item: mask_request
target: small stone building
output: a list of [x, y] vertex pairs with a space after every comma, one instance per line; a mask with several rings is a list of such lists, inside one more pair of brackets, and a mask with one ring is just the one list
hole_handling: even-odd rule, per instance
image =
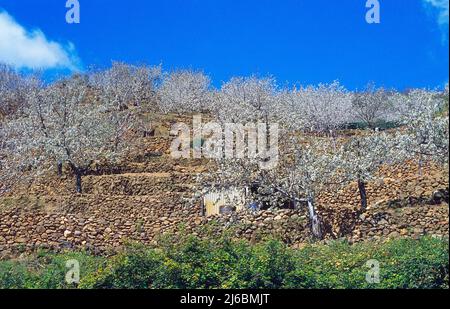
[[202, 203], [204, 215], [209, 216], [217, 214], [227, 213], [231, 212], [240, 211], [244, 209], [246, 204], [246, 200], [247, 188], [228, 188], [226, 189], [212, 191], [204, 195], [203, 198]]

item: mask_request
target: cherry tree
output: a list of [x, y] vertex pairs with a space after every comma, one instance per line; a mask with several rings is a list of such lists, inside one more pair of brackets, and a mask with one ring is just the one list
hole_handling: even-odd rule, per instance
[[[26, 164], [21, 165], [14, 160], [9, 159], [17, 155], [17, 148], [11, 147], [11, 143], [8, 143], [8, 136], [6, 128], [8, 122], [21, 116], [21, 112], [27, 105], [27, 94], [41, 87], [42, 83], [35, 73], [26, 76], [18, 73], [10, 67], [6, 65], [0, 64], [0, 194], [7, 192], [13, 185], [25, 179], [25, 172]], [[16, 145], [21, 136], [15, 136]], [[10, 156], [7, 154], [13, 154]]]
[[398, 96], [397, 99], [401, 101], [396, 103], [404, 108], [401, 114], [401, 122], [406, 128], [403, 140], [403, 147], [410, 158], [419, 158], [419, 173], [421, 173], [421, 167], [424, 159], [430, 159], [435, 161], [444, 165], [448, 165], [449, 141], [449, 117], [441, 112], [445, 107], [446, 102], [445, 98], [437, 92], [419, 89], [410, 90], [409, 94]]
[[[258, 157], [266, 162], [259, 165], [270, 165], [273, 160], [277, 156], [273, 152], [273, 147], [267, 146], [278, 142], [279, 130], [284, 130], [284, 127], [279, 127], [278, 122], [281, 118], [281, 110], [275, 99], [277, 94], [277, 88], [276, 81], [270, 77], [262, 78], [252, 77], [241, 77], [233, 78], [229, 81], [224, 83], [220, 91], [216, 92], [214, 97], [213, 112], [214, 116], [226, 127], [230, 124], [234, 124], [236, 136], [237, 140], [245, 140], [243, 134], [247, 133], [250, 138], [250, 134], [257, 133], [252, 128], [257, 128], [258, 134]], [[276, 128], [276, 135], [272, 134]], [[237, 129], [240, 125], [241, 129]], [[242, 127], [245, 126], [245, 131]]]
[[[127, 144], [123, 143], [128, 126], [123, 125], [129, 117], [129, 112], [118, 110], [114, 102], [107, 103], [103, 101], [97, 102], [89, 101], [87, 95], [89, 89], [86, 76], [75, 76], [69, 79], [59, 81], [47, 87], [33, 91], [29, 96], [28, 105], [23, 111], [23, 116], [7, 122], [3, 130], [5, 137], [5, 149], [9, 150], [6, 155], [6, 161], [11, 162], [8, 166], [15, 166], [37, 175], [45, 173], [55, 165], [64, 163], [69, 166], [76, 179], [76, 191], [82, 194], [82, 177], [88, 170], [93, 161], [101, 159], [114, 160], [127, 148]], [[133, 121], [129, 121], [129, 127]]]
[[289, 140], [289, 144], [282, 148], [284, 152], [283, 158], [277, 168], [268, 171], [265, 178], [269, 186], [276, 188], [276, 192], [287, 197], [301, 205], [305, 203], [307, 207], [313, 236], [319, 239], [323, 238], [323, 233], [319, 216], [316, 210], [316, 197], [324, 190], [329, 190], [340, 185], [340, 181], [339, 177], [340, 167], [339, 157], [337, 156], [331, 141], [328, 139], [306, 139], [293, 135]]
[[9, 138], [4, 125], [0, 127], [0, 196], [5, 193], [9, 191], [13, 185], [19, 181], [23, 181], [23, 166], [27, 165], [19, 166], [17, 163], [20, 161], [12, 157], [17, 154], [17, 143], [7, 143], [8, 138]]
[[449, 83], [447, 82], [444, 88], [444, 89], [441, 94], [441, 97], [444, 102], [443, 108], [442, 111], [443, 113], [447, 113], [448, 115], [449, 109]]
[[217, 161], [217, 169], [212, 172], [199, 175], [198, 185], [205, 190], [235, 187], [257, 188], [250, 193], [247, 197], [247, 204], [258, 205], [264, 205], [275, 208], [280, 207], [283, 201], [291, 201], [300, 207], [305, 206], [308, 211], [312, 235], [320, 240], [323, 236], [320, 217], [316, 209], [316, 197], [321, 191], [329, 188], [338, 182], [339, 158], [334, 152], [328, 139], [315, 140], [311, 139], [305, 140], [297, 135], [285, 135], [280, 146], [280, 160], [275, 167], [268, 169], [261, 169], [260, 162], [261, 158], [239, 158], [221, 159]]
[[5, 117], [14, 113], [20, 109], [26, 102], [27, 93], [34, 87], [39, 86], [39, 79], [34, 75], [24, 76], [18, 73], [12, 68], [4, 64], [0, 64], [0, 115]]
[[22, 118], [14, 118], [13, 120], [7, 119], [0, 128], [0, 195], [6, 193], [16, 185], [33, 179], [38, 176], [42, 175], [42, 170], [32, 168], [36, 166], [43, 167], [44, 164], [42, 156], [38, 155], [35, 148], [31, 144], [29, 128]]
[[158, 87], [157, 92], [160, 110], [166, 113], [172, 112], [183, 113], [201, 112], [210, 109], [210, 94], [209, 90], [210, 84], [210, 78], [202, 73], [201, 72], [189, 71], [177, 71], [170, 73], [163, 74], [161, 85]]
[[216, 115], [219, 119], [223, 121], [246, 123], [251, 121], [256, 122], [260, 121], [267, 123], [277, 116], [275, 108], [276, 105], [275, 96], [277, 92], [276, 80], [270, 77], [262, 78], [252, 77], [236, 77], [225, 83], [223, 85], [216, 98], [217, 102]]
[[443, 164], [448, 164], [448, 118], [438, 114], [443, 105], [442, 98], [433, 91], [421, 90], [413, 90], [406, 94], [394, 94], [395, 106], [399, 112], [397, 116], [403, 126], [396, 132], [374, 132], [360, 136], [353, 137], [342, 145], [339, 150], [342, 167], [345, 172], [342, 178], [348, 181], [357, 181], [361, 200], [361, 210], [365, 210], [367, 205], [366, 182], [376, 178], [376, 173], [381, 165], [388, 164], [400, 163], [406, 160], [419, 158], [419, 170], [425, 157]]
[[292, 89], [290, 88], [284, 88], [279, 91], [276, 95], [275, 100], [277, 102], [278, 116], [280, 123], [289, 131], [294, 132], [301, 132], [310, 131], [312, 126], [310, 122], [309, 123], [310, 118], [306, 116], [305, 111], [305, 98], [297, 88]]
[[218, 158], [217, 163], [217, 170], [207, 175], [200, 175], [205, 188], [228, 188], [234, 186], [251, 188], [256, 187], [249, 198], [249, 202], [256, 201], [257, 205], [280, 207], [280, 201], [287, 200], [306, 206], [310, 217], [312, 234], [317, 238], [322, 238], [320, 219], [316, 210], [315, 197], [328, 185], [332, 185], [338, 182], [335, 178], [338, 171], [339, 163], [330, 139], [324, 138], [317, 141], [299, 136], [300, 131], [305, 131], [305, 124], [309, 125], [315, 130], [326, 130], [325, 128], [337, 128], [346, 121], [351, 100], [348, 92], [337, 84], [306, 88], [292, 91], [286, 89], [279, 91], [273, 78], [259, 79], [251, 76], [250, 78], [234, 78], [224, 84], [216, 98], [216, 116], [223, 122], [236, 122], [240, 123], [259, 122], [269, 123], [280, 122], [281, 129], [279, 150], [283, 154], [279, 155], [281, 161], [273, 168], [263, 169], [260, 164], [264, 157], [241, 158]]
[[[275, 104], [276, 84], [274, 79], [270, 78], [261, 79], [253, 77], [246, 77], [232, 78], [229, 82], [225, 83], [219, 91], [213, 93], [213, 106], [212, 110], [216, 119], [221, 122], [225, 129], [225, 144], [219, 142], [218, 147], [224, 148], [225, 155], [213, 156], [218, 169], [211, 173], [202, 175], [199, 183], [203, 183], [206, 190], [225, 188], [233, 186], [247, 187], [253, 182], [257, 182], [258, 178], [268, 166], [267, 161], [274, 158], [268, 156], [277, 156], [276, 151], [278, 139], [278, 131], [274, 133], [274, 129], [278, 129], [276, 122], [269, 122], [275, 120]], [[203, 148], [207, 148], [208, 141]], [[236, 136], [236, 145], [233, 144]], [[266, 148], [270, 143], [269, 150]]]
[[390, 98], [391, 96], [389, 92], [382, 88], [376, 88], [374, 84], [369, 84], [364, 91], [354, 93], [352, 103], [352, 110], [355, 120], [359, 121], [363, 123], [368, 127], [372, 129], [376, 129], [375, 128], [377, 121], [384, 120], [388, 117], [390, 112], [391, 102]]
[[20, 94], [20, 90], [22, 82], [22, 78], [8, 66], [0, 64], [0, 115], [6, 115], [11, 113], [13, 109], [15, 109], [17, 105], [17, 94]]
[[121, 108], [128, 108], [128, 106], [144, 106], [155, 102], [156, 88], [161, 75], [161, 66], [154, 67], [142, 65], [143, 66], [135, 66], [120, 62], [113, 62], [111, 68], [106, 70], [94, 71], [90, 73], [89, 78], [90, 85], [97, 90], [97, 96], [113, 105], [121, 105]]
[[292, 98], [291, 109], [292, 113], [301, 117], [304, 128], [312, 131], [326, 133], [331, 133], [331, 136], [338, 129], [350, 121], [351, 107], [351, 93], [347, 90], [336, 81], [330, 84], [320, 84], [317, 86], [302, 87], [298, 89], [293, 89], [291, 94]]
[[357, 181], [361, 204], [361, 211], [366, 211], [368, 204], [367, 199], [366, 186], [367, 182], [376, 178], [376, 173], [382, 165], [398, 163], [403, 161], [405, 157], [404, 149], [401, 146], [401, 140], [404, 136], [393, 133], [377, 132], [367, 133], [361, 136], [352, 137], [341, 145], [338, 150], [338, 157], [341, 164], [342, 173], [341, 176], [342, 181], [348, 182]]

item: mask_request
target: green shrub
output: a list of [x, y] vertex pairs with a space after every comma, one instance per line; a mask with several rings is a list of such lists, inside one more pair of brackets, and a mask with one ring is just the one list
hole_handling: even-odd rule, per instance
[[20, 264], [9, 261], [5, 261], [0, 263], [0, 288], [4, 289], [8, 289], [25, 288], [26, 284], [29, 280], [29, 274], [24, 266]]
[[[430, 238], [393, 240], [385, 243], [374, 243], [370, 242], [351, 245], [345, 242], [334, 242], [327, 245], [311, 244], [299, 249], [291, 249], [279, 241], [271, 240], [257, 244], [251, 244], [245, 241], [233, 241], [226, 237], [207, 240], [188, 237], [162, 239], [157, 247], [147, 247], [140, 245], [132, 245], [122, 252], [111, 258], [94, 257], [84, 253], [42, 254], [21, 262], [13, 261], [0, 262], [0, 288], [72, 288], [64, 282], [66, 260], [75, 258], [80, 261], [81, 271], [81, 281], [78, 288], [124, 288], [128, 289], [163, 288], [183, 289], [188, 288], [382, 288], [448, 288], [448, 241]], [[369, 269], [366, 265], [368, 260], [378, 260], [380, 268], [380, 283], [367, 283], [366, 274]]]
[[0, 288], [19, 289], [63, 289], [74, 288], [77, 286], [66, 283], [65, 278], [68, 268], [66, 268], [66, 262], [74, 259], [78, 261], [80, 265], [80, 278], [95, 270], [102, 258], [91, 256], [83, 252], [71, 252], [60, 254], [53, 254], [42, 251], [31, 257], [25, 260], [15, 261], [0, 261]]
[[130, 246], [123, 252], [118, 255], [111, 258], [105, 263], [99, 266], [95, 271], [90, 273], [83, 277], [80, 283], [80, 288], [111, 288], [134, 289], [143, 289], [151, 287], [151, 279], [157, 275], [157, 271], [161, 263], [162, 256], [153, 250], [146, 250], [140, 246]]

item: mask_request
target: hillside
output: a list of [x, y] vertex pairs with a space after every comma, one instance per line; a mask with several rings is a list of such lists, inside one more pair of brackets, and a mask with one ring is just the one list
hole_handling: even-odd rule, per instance
[[[99, 164], [93, 167], [89, 175], [83, 177], [83, 194], [73, 194], [73, 177], [68, 173], [59, 178], [55, 172], [51, 172], [25, 186], [17, 186], [0, 200], [0, 250], [3, 258], [43, 248], [54, 249], [87, 249], [95, 253], [115, 252], [131, 240], [153, 245], [163, 235], [177, 233], [201, 236], [219, 235], [226, 231], [231, 232], [237, 238], [244, 238], [254, 242], [273, 236], [294, 247], [300, 247], [312, 241], [306, 209], [272, 209], [251, 213], [246, 212], [205, 217], [202, 213], [199, 199], [193, 199], [196, 189], [196, 174], [208, 169], [210, 162], [205, 159], [171, 159], [169, 147], [173, 138], [167, 133], [172, 120], [158, 122], [155, 135], [139, 139], [138, 148], [130, 152], [120, 164], [113, 166]], [[427, 235], [438, 237], [448, 237], [448, 174], [437, 166], [430, 163], [423, 166], [420, 177], [417, 163], [410, 161], [400, 165], [382, 167], [379, 171], [380, 179], [367, 184], [369, 207], [364, 213], [358, 212], [359, 200], [357, 185], [352, 183], [336, 192], [330, 191], [318, 196], [317, 205], [324, 229], [324, 240], [345, 238], [352, 242], [403, 237], [417, 237]]]

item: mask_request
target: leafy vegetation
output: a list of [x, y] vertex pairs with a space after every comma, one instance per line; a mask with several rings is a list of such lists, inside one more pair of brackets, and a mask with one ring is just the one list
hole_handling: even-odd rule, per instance
[[[135, 288], [139, 289], [154, 288], [315, 288], [449, 288], [449, 271], [448, 241], [425, 237], [419, 240], [405, 239], [394, 240], [384, 243], [364, 243], [352, 245], [344, 242], [336, 242], [326, 245], [308, 245], [300, 249], [292, 249], [277, 241], [271, 240], [255, 245], [242, 241], [233, 241], [224, 237], [217, 240], [202, 240], [191, 236], [182, 239], [166, 238], [161, 240], [158, 247], [145, 247], [141, 245], [131, 245], [122, 252], [110, 258], [96, 257], [83, 252], [56, 254], [42, 252], [31, 258], [20, 261], [0, 261], [0, 288]], [[70, 259], [76, 259], [80, 262], [81, 280], [78, 286], [65, 283], [66, 263]], [[370, 260], [378, 260], [380, 265], [380, 283], [368, 283], [365, 276], [369, 270], [365, 263]]]
[[83, 252], [71, 252], [60, 254], [50, 253], [42, 251], [33, 256], [23, 260], [0, 261], [0, 288], [5, 289], [14, 289], [18, 288], [31, 289], [63, 289], [74, 288], [74, 285], [66, 283], [65, 276], [67, 271], [66, 262], [70, 260], [75, 260], [79, 261], [80, 266], [80, 277], [84, 277], [93, 272], [95, 272], [104, 260], [102, 257], [96, 257]]

